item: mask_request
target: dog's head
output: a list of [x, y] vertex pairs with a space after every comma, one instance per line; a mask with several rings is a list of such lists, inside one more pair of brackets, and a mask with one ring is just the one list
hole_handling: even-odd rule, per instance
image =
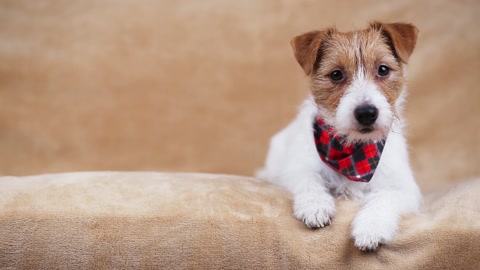
[[394, 120], [399, 119], [405, 94], [405, 88], [406, 64], [415, 46], [418, 32], [417, 28], [411, 24], [397, 23], [387, 24], [374, 21], [367, 29], [344, 33], [332, 28], [321, 31], [312, 31], [296, 37], [291, 42], [296, 59], [307, 75], [311, 78], [312, 86], [312, 94], [326, 123], [332, 126], [339, 136], [345, 136], [347, 142], [364, 142], [381, 139], [386, 136]]

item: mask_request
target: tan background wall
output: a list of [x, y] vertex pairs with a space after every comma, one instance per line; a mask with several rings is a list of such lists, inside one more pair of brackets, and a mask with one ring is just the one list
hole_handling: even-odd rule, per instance
[[291, 120], [300, 101], [306, 96], [307, 90], [305, 77], [293, 58], [289, 42], [292, 37], [303, 32], [332, 25], [344, 30], [363, 27], [372, 19], [413, 22], [420, 30], [419, 42], [410, 62], [410, 96], [406, 113], [412, 160], [419, 183], [426, 190], [480, 174], [480, 30], [480, 2], [476, 1], [234, 1], [12, 1], [0, 1], [0, 175], [19, 175], [82, 170], [140, 170], [193, 171], [249, 175], [262, 164], [270, 136]]

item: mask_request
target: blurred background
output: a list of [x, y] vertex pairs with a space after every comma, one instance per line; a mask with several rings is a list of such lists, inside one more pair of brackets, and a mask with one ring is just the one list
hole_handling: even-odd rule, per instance
[[115, 0], [55, 1], [39, 0], [35, 1], [3, 0], [0, 4], [0, 175], [19, 175], [88, 170], [140, 170], [201, 172], [251, 175], [264, 161], [269, 138], [293, 118], [300, 103], [308, 93], [307, 80], [295, 60], [289, 43], [292, 37], [307, 31], [335, 25], [341, 30], [364, 27], [372, 20], [412, 22], [420, 29], [419, 39], [409, 66], [409, 102], [405, 112], [409, 125], [407, 129], [412, 163], [420, 185], [425, 192], [480, 174], [480, 1], [415, 0], [395, 1], [282, 1], [278, 0], [246, 1], [207, 0], [201, 1], [119, 1]]

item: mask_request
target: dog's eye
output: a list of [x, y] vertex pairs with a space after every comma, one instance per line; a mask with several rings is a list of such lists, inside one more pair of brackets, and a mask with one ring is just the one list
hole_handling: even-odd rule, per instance
[[338, 82], [343, 80], [344, 78], [344, 74], [339, 70], [334, 70], [334, 71], [330, 73], [330, 77], [334, 82]]
[[385, 65], [380, 65], [377, 72], [379, 76], [384, 77], [388, 75], [390, 70], [389, 71], [389, 67]]

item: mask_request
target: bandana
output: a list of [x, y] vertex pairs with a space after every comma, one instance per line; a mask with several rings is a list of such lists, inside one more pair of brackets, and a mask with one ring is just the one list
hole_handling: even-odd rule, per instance
[[387, 138], [381, 140], [381, 141], [369, 143], [346, 144], [342, 138], [334, 135], [335, 131], [331, 127], [326, 125], [322, 119], [318, 119], [314, 125], [314, 135], [316, 147], [321, 159], [330, 167], [336, 171], [342, 174], [350, 180], [360, 182], [369, 182], [373, 176], [378, 165]]

